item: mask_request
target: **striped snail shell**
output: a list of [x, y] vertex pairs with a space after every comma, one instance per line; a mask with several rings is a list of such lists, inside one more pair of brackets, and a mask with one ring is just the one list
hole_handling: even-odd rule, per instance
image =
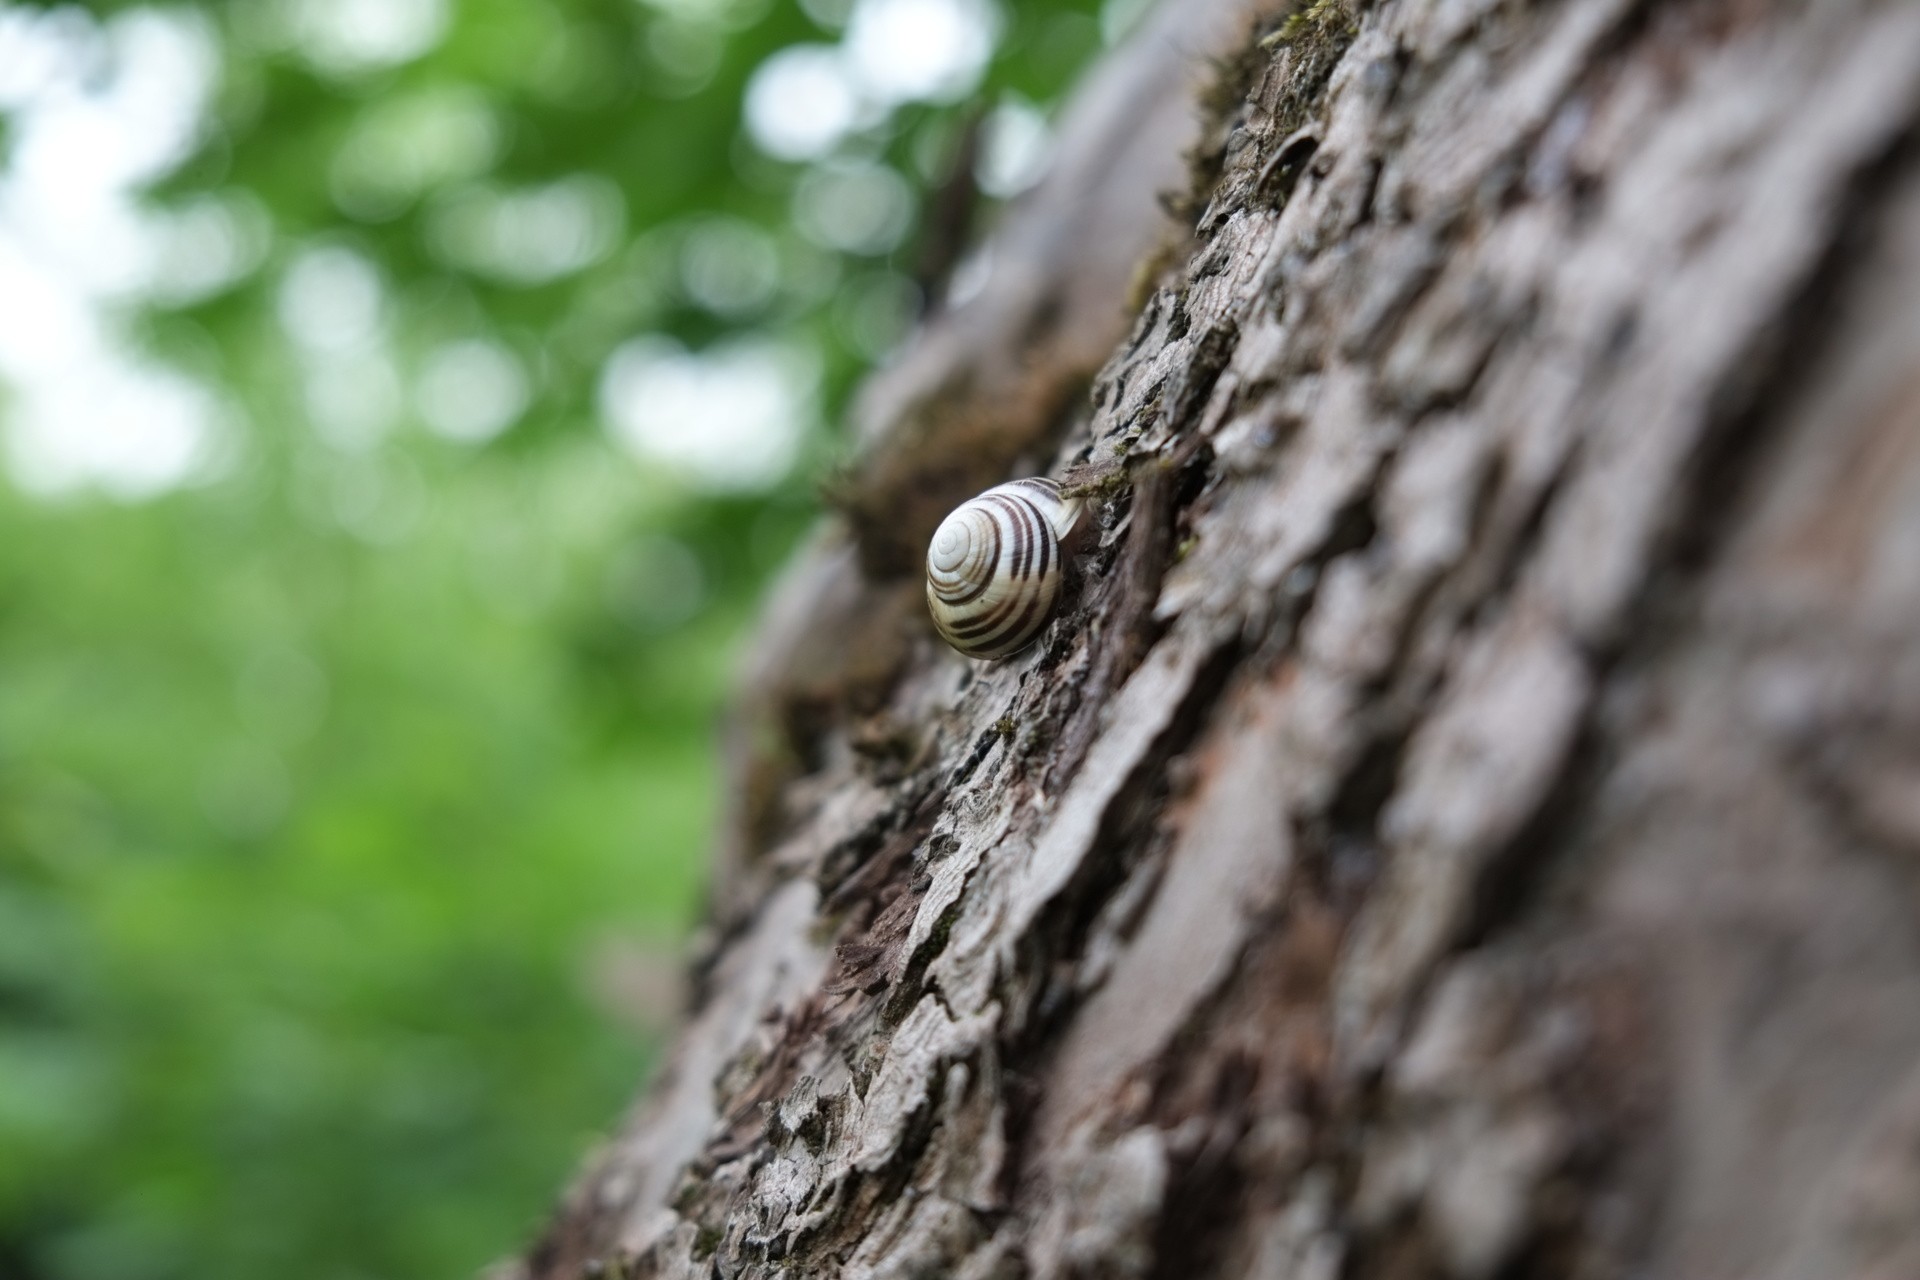
[[967, 656], [986, 659], [1004, 657], [1031, 643], [1047, 620], [1059, 593], [1066, 543], [1083, 507], [1080, 499], [1064, 497], [1057, 483], [1043, 478], [1015, 480], [986, 491], [956, 509], [937, 527], [927, 557], [927, 597], [936, 628], [952, 647]]

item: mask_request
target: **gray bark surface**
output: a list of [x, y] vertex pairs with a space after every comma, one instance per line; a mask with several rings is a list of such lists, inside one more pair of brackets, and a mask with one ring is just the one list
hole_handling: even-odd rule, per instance
[[[989, 290], [927, 331], [862, 401], [863, 456], [839, 483], [843, 508], [789, 570], [765, 618], [728, 736], [732, 799], [695, 997], [660, 1077], [572, 1191], [521, 1271], [540, 1280], [582, 1277], [1654, 1277], [1896, 1280], [1920, 1273], [1920, 7], [1894, 0], [1388, 0], [1304, 8], [1169, 4], [1076, 106], [1054, 178], [1006, 220]], [[1005, 663], [973, 664], [943, 648], [924, 619], [918, 563], [928, 529], [956, 501], [1023, 468], [1083, 486], [1098, 525], [1041, 643]], [[1152, 216], [1154, 192], [1192, 182], [1186, 229]], [[1159, 262], [1131, 326], [1124, 306], [1141, 261]]]

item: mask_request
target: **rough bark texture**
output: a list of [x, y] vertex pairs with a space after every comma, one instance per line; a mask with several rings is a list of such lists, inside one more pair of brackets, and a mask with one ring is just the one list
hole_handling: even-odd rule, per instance
[[[1008, 219], [988, 294], [937, 322], [865, 400], [866, 453], [840, 484], [845, 510], [790, 570], [765, 624], [729, 741], [735, 798], [695, 1000], [666, 1068], [523, 1265], [528, 1276], [797, 1277], [1901, 1277], [1920, 1275], [1920, 51], [1920, 7], [1897, 0], [1405, 0], [1266, 9], [1175, 2], [1081, 101], [1054, 180]], [[991, 666], [946, 652], [920, 616], [919, 550], [952, 502], [1024, 465], [1085, 484], [1099, 521], [1066, 607], [1034, 650]], [[1218, 79], [1193, 161], [1189, 222], [1124, 336], [1128, 281], [1165, 229], [1147, 214], [1155, 187], [1177, 186], [1179, 121], [1197, 118], [1195, 67]]]

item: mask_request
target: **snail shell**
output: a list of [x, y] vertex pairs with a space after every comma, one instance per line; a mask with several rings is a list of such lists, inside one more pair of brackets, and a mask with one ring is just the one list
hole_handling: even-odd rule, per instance
[[930, 544], [927, 561], [927, 597], [936, 628], [952, 647], [971, 658], [1000, 658], [1022, 649], [1040, 633], [1058, 596], [1066, 542], [1080, 516], [1081, 500], [1064, 497], [1057, 483], [1043, 478], [1015, 480], [984, 492], [956, 509], [939, 525]]

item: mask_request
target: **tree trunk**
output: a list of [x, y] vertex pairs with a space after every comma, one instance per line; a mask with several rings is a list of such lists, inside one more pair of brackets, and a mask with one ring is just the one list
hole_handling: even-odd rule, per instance
[[[659, 1080], [573, 1191], [522, 1271], [532, 1277], [1649, 1277], [1909, 1280], [1920, 1273], [1920, 12], [1901, 0], [1403, 0], [1284, 8], [1171, 0], [1078, 98], [1051, 178], [1002, 225], [987, 292], [933, 323], [862, 400], [863, 455], [835, 489], [841, 510], [789, 571], [767, 615], [728, 737], [733, 800], [692, 1007]], [[1041, 643], [999, 664], [967, 662], [926, 624], [918, 566], [932, 523], [970, 493], [1020, 470], [1064, 476], [1090, 493], [1095, 527]], [[1155, 190], [1186, 187], [1178, 229], [1152, 213]]]

